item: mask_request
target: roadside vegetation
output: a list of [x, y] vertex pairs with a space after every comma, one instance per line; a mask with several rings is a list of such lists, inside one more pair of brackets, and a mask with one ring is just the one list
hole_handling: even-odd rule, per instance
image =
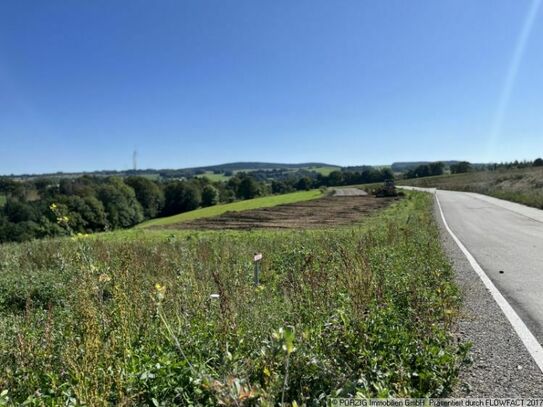
[[[447, 396], [453, 386], [466, 350], [451, 334], [459, 306], [459, 293], [454, 283], [451, 268], [440, 248], [437, 229], [432, 217], [432, 200], [425, 194], [414, 193], [352, 227], [316, 231], [202, 232], [145, 231], [149, 239], [132, 239], [125, 231], [90, 237], [51, 239], [0, 246], [0, 393], [4, 404], [49, 405], [278, 405], [325, 404], [327, 396]], [[260, 287], [253, 287], [253, 253], [263, 253]]]
[[465, 173], [415, 179], [400, 181], [399, 184], [423, 187], [434, 187], [443, 189], [472, 192], [484, 194], [538, 208], [543, 210], [543, 166], [529, 166], [522, 168], [510, 168], [504, 167], [491, 171], [474, 171]]

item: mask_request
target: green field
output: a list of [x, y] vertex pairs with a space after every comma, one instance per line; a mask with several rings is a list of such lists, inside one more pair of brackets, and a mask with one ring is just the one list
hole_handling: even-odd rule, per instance
[[[104, 239], [102, 234], [87, 238], [70, 238], [0, 245], [0, 391], [3, 403], [34, 405], [280, 405], [306, 405], [329, 396], [416, 397], [449, 395], [467, 349], [450, 334], [459, 308], [459, 296], [449, 263], [440, 248], [437, 229], [432, 218], [432, 199], [425, 194], [413, 193], [355, 227], [317, 231], [201, 232], [156, 232], [156, 240]], [[254, 289], [252, 256], [256, 252], [263, 253], [260, 287]]]
[[398, 184], [403, 185], [409, 185], [421, 187], [434, 187], [442, 189], [463, 191], [480, 193], [515, 202], [538, 208], [543, 209], [543, 167], [531, 167], [520, 169], [501, 169], [494, 171], [479, 171], [467, 173], [412, 179], [399, 181]]
[[208, 171], [203, 174], [197, 176], [200, 177], [204, 177], [208, 178], [211, 182], [220, 182], [227, 181], [232, 177], [224, 175], [224, 173], [222, 173], [216, 174], [211, 171]]
[[341, 169], [340, 167], [330, 166], [325, 166], [321, 167], [309, 167], [304, 169], [311, 171], [314, 171], [322, 175], [327, 176], [331, 173], [331, 172], [340, 170]]
[[321, 197], [324, 193], [320, 190], [311, 190], [279, 195], [274, 195], [258, 198], [202, 208], [168, 217], [153, 219], [142, 223], [135, 228], [144, 228], [152, 226], [156, 226], [167, 225], [195, 219], [208, 217], [217, 216], [226, 212], [231, 211], [237, 212], [247, 210], [274, 206], [278, 205], [305, 201]]
[[0, 194], [0, 207], [4, 206], [6, 202], [6, 196], [2, 194]]

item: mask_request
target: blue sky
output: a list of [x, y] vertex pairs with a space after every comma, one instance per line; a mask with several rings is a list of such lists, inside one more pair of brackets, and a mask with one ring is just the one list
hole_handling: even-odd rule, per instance
[[0, 174], [130, 168], [132, 152], [137, 147], [140, 168], [178, 168], [235, 161], [303, 162], [318, 161], [340, 164], [378, 164], [411, 160], [465, 159], [478, 162], [534, 158], [543, 155], [543, 10], [538, 10], [539, 0], [375, 0], [329, 1], [311, 0], [237, 1], [233, 0], [107, 1], [8, 0], [0, 2]]

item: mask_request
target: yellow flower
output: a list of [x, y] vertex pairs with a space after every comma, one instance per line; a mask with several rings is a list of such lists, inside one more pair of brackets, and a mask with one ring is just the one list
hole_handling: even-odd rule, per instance
[[111, 277], [107, 274], [105, 273], [101, 273], [99, 277], [99, 282], [107, 282], [111, 281]]
[[57, 208], [57, 205], [54, 203], [53, 202], [50, 206], [50, 210], [51, 208], [52, 210]]
[[165, 295], [166, 287], [160, 284], [161, 283], [156, 283], [155, 286], [156, 296], [158, 300], [158, 301], [162, 301], [165, 297]]

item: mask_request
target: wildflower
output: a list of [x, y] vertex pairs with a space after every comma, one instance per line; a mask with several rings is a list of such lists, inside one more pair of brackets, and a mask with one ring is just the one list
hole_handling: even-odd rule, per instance
[[163, 300], [165, 297], [165, 295], [166, 287], [160, 284], [161, 283], [156, 283], [155, 285], [156, 297], [159, 302]]
[[54, 203], [53, 202], [50, 206], [50, 209], [53, 210], [57, 208], [57, 205]]
[[99, 282], [103, 282], [103, 283], [111, 281], [111, 277], [107, 274], [106, 273], [102, 273], [101, 275], [100, 273], [99, 279], [98, 277]]

